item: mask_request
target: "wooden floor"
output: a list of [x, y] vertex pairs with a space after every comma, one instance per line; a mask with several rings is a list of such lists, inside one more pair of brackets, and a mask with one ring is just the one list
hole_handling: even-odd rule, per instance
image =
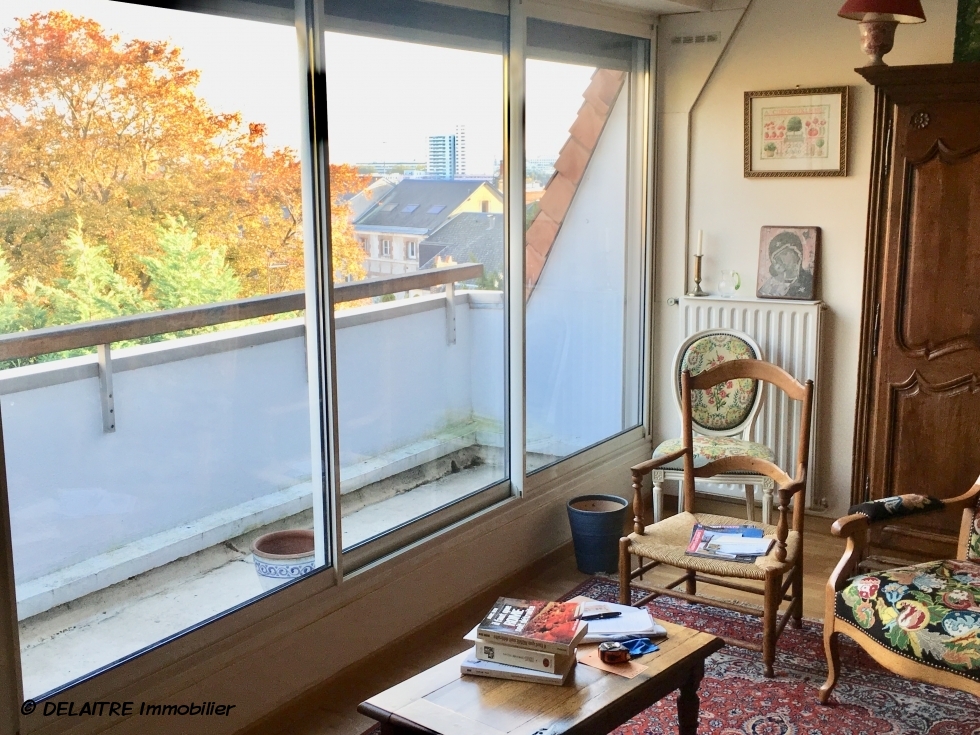
[[[241, 731], [239, 735], [267, 735], [286, 733], [293, 735], [360, 735], [374, 722], [355, 711], [358, 703], [468, 648], [462, 638], [479, 620], [495, 599], [502, 594], [525, 598], [552, 599], [558, 598], [588, 578], [576, 569], [571, 546], [567, 546], [504, 585], [489, 590], [483, 595], [380, 653], [370, 657], [347, 669], [287, 708]], [[805, 576], [804, 613], [806, 617], [820, 619], [823, 612], [825, 583], [843, 551], [843, 542], [825, 534], [807, 530], [804, 541], [804, 566]], [[656, 570], [645, 577], [651, 584], [661, 584], [678, 576], [676, 570], [664, 571]], [[757, 605], [762, 597], [715, 588], [719, 597], [746, 600]], [[716, 594], [709, 586], [699, 585], [699, 592], [708, 595]]]

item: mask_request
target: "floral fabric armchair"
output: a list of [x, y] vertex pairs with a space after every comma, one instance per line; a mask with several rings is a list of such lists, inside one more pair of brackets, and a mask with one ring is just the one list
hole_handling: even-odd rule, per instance
[[[846, 552], [828, 582], [824, 627], [824, 638], [829, 670], [828, 679], [820, 691], [820, 701], [826, 704], [837, 682], [840, 665], [837, 640], [840, 633], [850, 636], [886, 669], [911, 678], [967, 691], [980, 697], [980, 481], [965, 495], [945, 501], [921, 495], [906, 495], [853, 506], [850, 515], [834, 523], [833, 534], [847, 538]], [[853, 576], [867, 543], [870, 524], [945, 509], [962, 509], [963, 515], [957, 559], [935, 561], [886, 571]]]

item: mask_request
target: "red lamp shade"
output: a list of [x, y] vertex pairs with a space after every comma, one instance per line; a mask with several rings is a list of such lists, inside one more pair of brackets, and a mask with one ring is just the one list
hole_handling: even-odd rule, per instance
[[838, 13], [840, 17], [858, 21], [888, 21], [902, 23], [918, 23], [925, 22], [926, 18], [920, 0], [848, 0]]

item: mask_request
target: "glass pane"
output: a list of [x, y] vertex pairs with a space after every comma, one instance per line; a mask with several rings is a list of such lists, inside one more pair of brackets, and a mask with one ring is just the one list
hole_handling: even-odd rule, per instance
[[630, 220], [642, 215], [631, 210], [630, 151], [632, 73], [619, 69], [531, 58], [527, 63], [526, 141], [526, 336], [527, 466], [531, 472], [639, 424], [640, 270], [635, 264], [642, 245]]
[[[294, 27], [95, 0], [11, 1], [0, 8], [0, 27], [7, 29], [0, 44], [0, 199], [2, 319], [0, 394], [8, 478], [25, 696], [35, 697], [223, 613], [325, 562], [324, 534], [313, 527], [323, 517], [318, 418], [311, 414], [310, 360], [320, 353], [304, 329], [306, 260], [301, 217], [300, 114], [296, 37]], [[223, 301], [250, 309], [249, 299], [271, 293], [281, 297], [247, 316], [208, 306]], [[57, 326], [60, 342], [40, 342], [33, 330]], [[93, 321], [105, 325], [96, 333], [83, 327]]]
[[[349, 252], [342, 275], [348, 283], [335, 290], [342, 526], [344, 549], [354, 547], [499, 483], [507, 477], [504, 453], [503, 199], [500, 186], [503, 104], [503, 60], [500, 52], [467, 49], [467, 38], [442, 35], [440, 44], [399, 40], [411, 35], [403, 27], [387, 37], [328, 32], [325, 39], [329, 114], [334, 251]], [[362, 285], [374, 282], [374, 292], [365, 298]]]

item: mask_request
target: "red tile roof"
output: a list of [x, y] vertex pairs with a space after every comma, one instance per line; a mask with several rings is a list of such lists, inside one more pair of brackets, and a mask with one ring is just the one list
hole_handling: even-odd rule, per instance
[[570, 136], [563, 147], [555, 164], [555, 173], [547, 185], [539, 203], [540, 210], [526, 232], [526, 299], [530, 297], [540, 277], [574, 197], [616, 100], [627, 77], [624, 72], [599, 68], [593, 75], [590, 84], [583, 94], [584, 102], [569, 130]]

